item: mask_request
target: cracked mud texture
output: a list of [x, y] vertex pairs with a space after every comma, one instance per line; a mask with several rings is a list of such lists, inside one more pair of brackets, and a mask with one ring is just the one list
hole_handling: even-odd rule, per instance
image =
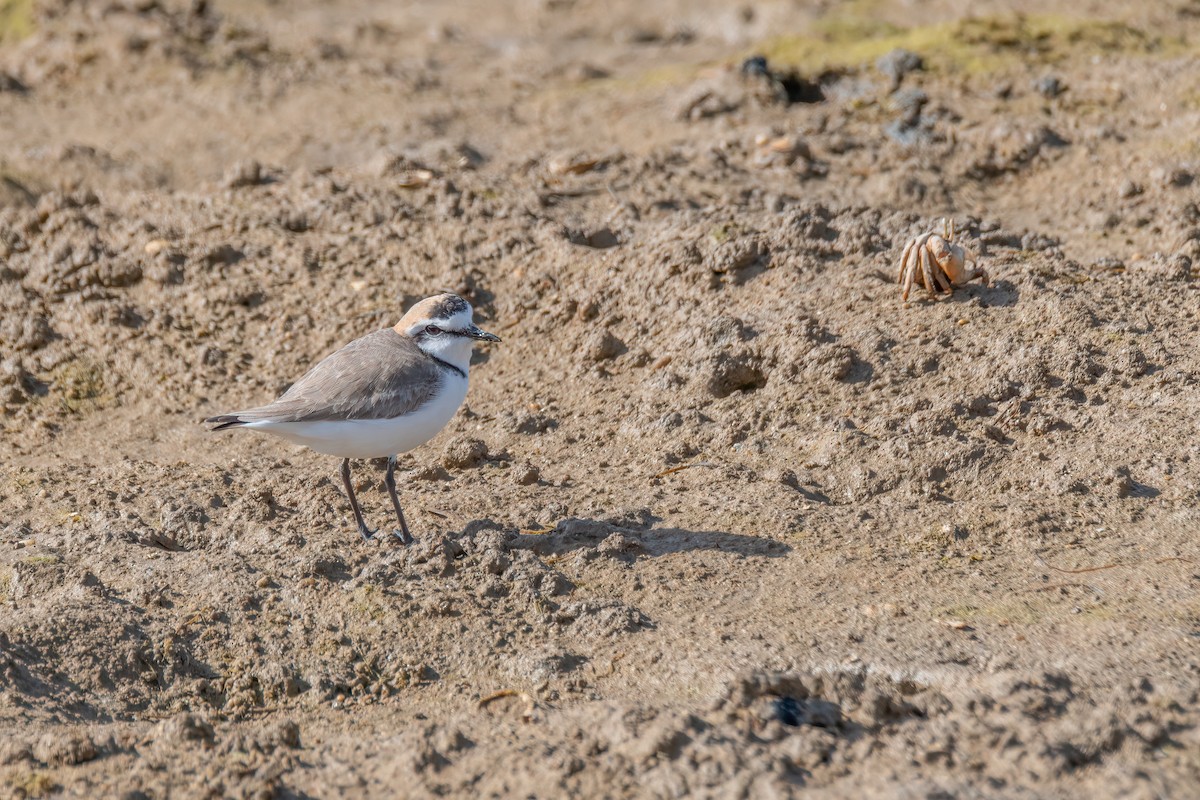
[[[4, 797], [789, 797], [1187, 797], [1200, 781], [1199, 323], [1200, 173], [1196, 3], [1049, 3], [563, 2], [422, 4], [20, 0], [0, 4], [0, 790]], [[199, 419], [272, 399], [316, 360], [354, 337], [393, 324], [410, 302], [442, 289], [463, 293], [504, 343], [478, 351], [466, 406], [434, 442], [400, 459], [401, 495], [417, 542], [359, 541], [333, 460], [251, 433], [207, 434]], [[994, 280], [901, 304], [895, 275], [902, 246], [946, 215]], [[391, 521], [381, 462], [356, 467], [357, 488], [372, 526]]]

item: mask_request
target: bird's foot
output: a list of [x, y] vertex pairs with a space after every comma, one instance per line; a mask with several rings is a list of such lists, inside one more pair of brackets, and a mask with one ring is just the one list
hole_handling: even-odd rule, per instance
[[409, 545], [414, 542], [414, 538], [406, 531], [398, 529], [392, 531], [394, 536], [400, 540], [402, 544]]
[[377, 530], [371, 530], [364, 525], [360, 525], [358, 530], [364, 541], [372, 541], [375, 533], [377, 533]]

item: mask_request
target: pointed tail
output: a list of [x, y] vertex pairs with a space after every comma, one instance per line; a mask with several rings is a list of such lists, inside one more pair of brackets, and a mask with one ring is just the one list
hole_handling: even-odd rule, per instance
[[238, 413], [227, 414], [211, 417], [204, 420], [205, 423], [215, 424], [215, 427], [211, 428], [210, 431], [218, 431], [233, 427], [244, 425], [248, 421], [241, 419]]

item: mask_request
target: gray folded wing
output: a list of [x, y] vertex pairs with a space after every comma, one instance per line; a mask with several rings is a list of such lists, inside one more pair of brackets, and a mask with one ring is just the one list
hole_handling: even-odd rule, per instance
[[412, 340], [389, 328], [360, 338], [322, 360], [270, 405], [229, 415], [241, 424], [263, 421], [278, 422], [295, 422], [333, 420], [391, 419], [417, 410], [435, 397], [445, 379], [443, 368], [421, 351]]

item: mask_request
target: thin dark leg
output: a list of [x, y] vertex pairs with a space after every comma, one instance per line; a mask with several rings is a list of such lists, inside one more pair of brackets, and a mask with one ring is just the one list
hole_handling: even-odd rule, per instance
[[360, 535], [366, 540], [370, 540], [375, 532], [369, 529], [366, 525], [352, 485], [350, 466], [350, 459], [347, 458], [342, 461], [341, 475], [357, 524]]
[[385, 484], [387, 488], [399, 522], [401, 530], [396, 532], [404, 544], [410, 544], [413, 540], [408, 528], [397, 494], [394, 472], [395, 468], [395, 456], [388, 458], [388, 463], [385, 480]]

